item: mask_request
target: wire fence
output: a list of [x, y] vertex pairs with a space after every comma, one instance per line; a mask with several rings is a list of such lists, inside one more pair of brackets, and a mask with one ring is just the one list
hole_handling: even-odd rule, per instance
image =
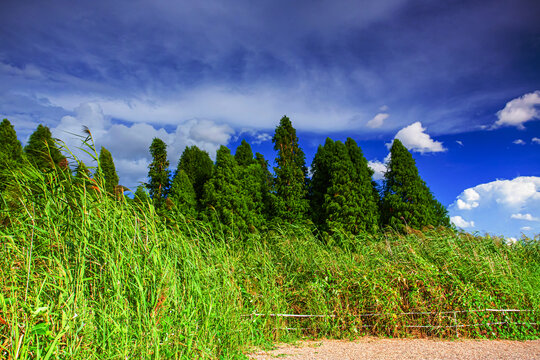
[[[518, 321], [514, 318], [498, 319], [494, 319], [492, 315], [488, 321], [473, 323], [459, 323], [458, 314], [475, 314], [477, 319], [484, 317], [489, 313], [496, 314], [513, 314], [528, 313], [535, 314], [536, 312], [532, 310], [518, 309], [471, 309], [469, 310], [456, 310], [429, 312], [423, 311], [414, 312], [390, 313], [380, 312], [356, 314], [348, 314], [340, 316], [333, 314], [308, 314], [264, 313], [255, 313], [243, 315], [245, 317], [250, 317], [254, 319], [258, 317], [279, 318], [307, 319], [314, 318], [326, 318], [338, 320], [342, 319], [366, 319], [354, 326], [369, 329], [376, 328], [380, 328], [381, 324], [374, 321], [374, 318], [381, 318], [385, 317], [394, 319], [394, 326], [407, 329], [423, 329], [427, 330], [450, 329], [455, 329], [455, 335], [459, 337], [459, 328], [466, 328], [488, 326], [514, 325], [523, 326], [538, 326], [540, 323], [536, 322], [537, 318], [532, 316], [535, 321]], [[419, 320], [413, 318], [418, 315], [422, 316], [431, 316], [432, 320], [438, 320], [428, 324], [412, 324], [402, 323], [396, 324], [395, 320], [406, 317], [414, 317], [408, 320]], [[313, 329], [308, 327], [280, 327], [274, 329], [287, 330], [308, 330]]]

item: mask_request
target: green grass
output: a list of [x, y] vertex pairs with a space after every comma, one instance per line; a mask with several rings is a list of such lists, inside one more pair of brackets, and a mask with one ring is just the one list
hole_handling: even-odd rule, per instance
[[[453, 315], [391, 315], [411, 311], [439, 313], [443, 311], [494, 308], [533, 309], [531, 313], [459, 313], [457, 320], [462, 324], [510, 321], [526, 323], [539, 322], [540, 288], [540, 246], [538, 241], [531, 240], [508, 246], [499, 238], [474, 236], [443, 229], [401, 235], [390, 232], [378, 236], [337, 234], [322, 243], [310, 228], [289, 226], [239, 238], [231, 238], [201, 223], [177, 219], [162, 220], [149, 204], [137, 205], [125, 200], [118, 201], [55, 173], [43, 174], [26, 167], [3, 192], [0, 234], [0, 358], [23, 359], [225, 358], [243, 358], [242, 352], [249, 346], [267, 346], [275, 340], [293, 340], [301, 336], [347, 338], [370, 334], [381, 336], [414, 336], [422, 334], [455, 337], [455, 328], [428, 329], [406, 328], [411, 325], [453, 325]], [[522, 339], [539, 338], [538, 325], [495, 325], [459, 328], [460, 336]], [[328, 314], [336, 317], [299, 319], [243, 316], [254, 313]], [[354, 316], [368, 312], [385, 313], [374, 317]]]

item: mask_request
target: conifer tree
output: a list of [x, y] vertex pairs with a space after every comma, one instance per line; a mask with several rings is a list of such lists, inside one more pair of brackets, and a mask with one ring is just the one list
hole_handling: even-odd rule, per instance
[[261, 169], [258, 165], [254, 164], [244, 170], [238, 165], [234, 157], [230, 154], [230, 150], [222, 145], [217, 152], [216, 161], [212, 177], [205, 185], [204, 190], [203, 202], [206, 216], [211, 219], [213, 223], [225, 226], [229, 231], [252, 232], [260, 228], [264, 221], [262, 211], [261, 202], [257, 200], [257, 195], [253, 193], [253, 189], [245, 184], [256, 186], [253, 181], [247, 180], [244, 184], [241, 179], [246, 175], [249, 169], [256, 171]]
[[166, 145], [160, 138], [154, 138], [150, 147], [150, 151], [153, 161], [149, 166], [149, 170], [148, 174], [149, 182], [147, 186], [150, 196], [153, 200], [157, 208], [159, 208], [163, 205], [168, 194], [170, 183], [170, 171], [168, 170], [169, 162], [167, 159]]
[[278, 152], [276, 160], [277, 165], [274, 169], [276, 176], [274, 186], [276, 197], [275, 208], [276, 216], [283, 221], [291, 223], [295, 221], [307, 219], [306, 218], [309, 207], [309, 203], [307, 199], [307, 168], [305, 164], [305, 155], [299, 146], [296, 131], [293, 127], [289, 118], [284, 115], [276, 129], [272, 141], [274, 144], [274, 149]]
[[200, 149], [196, 145], [185, 148], [181, 156], [177, 167], [176, 174], [177, 174], [182, 170], [186, 173], [195, 191], [197, 202], [200, 202], [202, 197], [204, 184], [209, 180], [212, 174], [212, 170], [214, 165], [207, 152]]
[[446, 209], [436, 200], [424, 181], [420, 178], [415, 162], [410, 153], [398, 139], [394, 139], [390, 152], [391, 156], [385, 176], [383, 188], [382, 211], [383, 224], [400, 229], [404, 226], [407, 226], [418, 229], [428, 225], [438, 226], [439, 225], [448, 226], [449, 222]]
[[312, 166], [313, 174], [311, 192], [311, 202], [314, 222], [326, 230], [340, 230], [355, 234], [366, 231], [372, 233], [377, 231], [379, 220], [377, 202], [374, 196], [371, 177], [373, 172], [368, 168], [367, 161], [363, 156], [361, 151], [354, 140], [349, 138], [344, 145], [340, 140], [335, 142], [328, 138], [324, 146], [320, 146], [314, 158]]
[[253, 153], [251, 147], [248, 142], [244, 139], [243, 139], [240, 145], [237, 147], [235, 155], [235, 159], [240, 166], [245, 167], [255, 163], [255, 161], [253, 157]]
[[136, 190], [134, 194], [134, 201], [140, 203], [146, 203], [150, 201], [150, 198], [148, 194], [143, 185], [139, 185]]
[[3, 166], [9, 163], [16, 165], [22, 163], [22, 156], [23, 152], [21, 143], [17, 138], [17, 136], [13, 126], [11, 124], [8, 119], [4, 119], [0, 124], [0, 166], [4, 167]]
[[5, 172], [20, 167], [23, 159], [23, 155], [22, 146], [20, 142], [17, 138], [16, 132], [10, 122], [5, 118], [0, 125], [0, 191], [4, 188], [6, 181], [6, 176]]
[[108, 194], [115, 194], [115, 189], [119, 182], [119, 178], [116, 172], [115, 166], [112, 155], [105, 147], [101, 147], [99, 158], [99, 163], [98, 176], [104, 183], [105, 189]]
[[267, 221], [271, 220], [274, 216], [274, 211], [275, 195], [273, 189], [273, 185], [274, 181], [273, 177], [268, 168], [268, 162], [263, 155], [257, 152], [255, 155], [255, 163], [260, 166], [261, 172], [260, 174], [261, 178], [261, 190], [264, 207], [264, 215]]
[[61, 153], [53, 139], [49, 128], [40, 124], [35, 131], [30, 137], [27, 145], [25, 146], [24, 151], [29, 161], [37, 168], [43, 171], [53, 169], [60, 164], [65, 162], [66, 158]]
[[170, 191], [169, 198], [172, 201], [173, 205], [178, 212], [186, 216], [194, 217], [196, 214], [196, 206], [197, 204], [195, 191], [192, 184], [184, 170], [180, 170], [176, 175], [173, 180]]

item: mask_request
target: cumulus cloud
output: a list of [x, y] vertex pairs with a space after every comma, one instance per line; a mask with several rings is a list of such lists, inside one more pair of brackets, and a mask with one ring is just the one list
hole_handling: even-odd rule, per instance
[[531, 141], [532, 141], [532, 143], [536, 144], [540, 144], [540, 138], [534, 137], [533, 137]]
[[373, 178], [375, 180], [380, 180], [384, 179], [384, 174], [386, 173], [387, 169], [386, 163], [381, 162], [377, 160], [373, 160], [368, 162], [368, 166], [374, 171]]
[[64, 140], [68, 148], [81, 160], [89, 166], [93, 166], [92, 158], [79, 149], [82, 143], [82, 127], [87, 126], [92, 133], [98, 152], [102, 146], [106, 147], [113, 156], [121, 184], [131, 188], [145, 180], [148, 171], [147, 167], [150, 161], [149, 147], [153, 139], [157, 137], [163, 140], [168, 146], [167, 150], [171, 168], [175, 167], [180, 156], [185, 147], [195, 145], [209, 153], [213, 159], [220, 145], [227, 145], [235, 131], [229, 125], [216, 123], [212, 121], [203, 119], [193, 119], [180, 122], [174, 131], [169, 132], [162, 128], [156, 128], [146, 123], [137, 123], [129, 125], [113, 122], [110, 117], [106, 116], [99, 105], [95, 103], [83, 103], [74, 110], [74, 115], [64, 116], [56, 127], [52, 129], [53, 135]]
[[520, 145], [524, 145], [526, 144], [525, 141], [524, 141], [521, 139], [517, 139], [513, 141], [513, 144]]
[[463, 228], [470, 228], [475, 226], [474, 223], [474, 221], [467, 221], [460, 216], [458, 215], [459, 216], [454, 216], [450, 218], [450, 221], [458, 227]]
[[540, 232], [540, 222], [536, 214], [540, 214], [540, 177], [528, 176], [530, 177], [519, 177], [509, 180], [497, 180], [472, 187], [463, 191], [449, 208], [450, 217], [460, 216], [474, 222], [475, 228], [484, 231], [489, 231], [497, 235], [516, 236], [522, 231], [521, 227], [523, 223], [519, 220], [529, 221], [531, 229], [527, 230], [531, 236]]
[[534, 217], [529, 213], [524, 214], [520, 213], [516, 213], [518, 214], [512, 214], [511, 217], [513, 219], [523, 220], [530, 221], [540, 221], [540, 218], [536, 217]]
[[540, 118], [540, 113], [536, 107], [540, 104], [540, 92], [538, 89], [537, 91], [523, 95], [508, 102], [503, 109], [498, 112], [497, 113], [498, 120], [494, 123], [494, 128], [505, 126], [514, 126], [520, 129], [524, 129], [524, 123]]
[[[432, 152], [443, 152], [447, 150], [441, 142], [435, 141], [424, 131], [427, 129], [422, 126], [421, 122], [416, 122], [402, 129], [396, 134], [394, 138], [400, 140], [407, 149], [418, 152], [422, 154]], [[387, 144], [389, 148], [392, 144]]]
[[389, 114], [385, 113], [378, 113], [376, 116], [367, 122], [367, 126], [371, 128], [380, 128], [383, 124], [384, 120], [388, 118], [389, 116]]
[[480, 195], [474, 189], [470, 188], [464, 191], [458, 198], [456, 202], [458, 209], [463, 210], [470, 210], [479, 206], [478, 200], [480, 199]]

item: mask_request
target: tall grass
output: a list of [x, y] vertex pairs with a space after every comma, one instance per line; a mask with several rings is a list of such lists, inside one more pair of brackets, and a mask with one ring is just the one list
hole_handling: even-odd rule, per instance
[[[13, 175], [7, 190], [3, 192], [0, 234], [0, 357], [11, 359], [48, 358], [97, 359], [152, 358], [242, 358], [245, 347], [301, 336], [349, 337], [365, 334], [404, 336], [420, 334], [406, 324], [451, 324], [452, 319], [430, 315], [395, 316], [391, 314], [413, 311], [440, 313], [445, 310], [500, 308], [531, 309], [535, 311], [518, 315], [490, 313], [463, 313], [458, 320], [462, 323], [494, 322], [499, 321], [537, 322], [540, 302], [540, 247], [538, 241], [525, 241], [510, 246], [497, 238], [473, 236], [449, 230], [431, 230], [403, 235], [389, 232], [378, 236], [336, 234], [323, 243], [311, 228], [290, 226], [234, 239], [204, 224], [177, 218], [162, 221], [152, 206], [104, 195], [100, 187], [87, 187], [60, 172], [42, 173], [28, 166]], [[536, 325], [494, 325], [460, 329], [460, 335], [474, 337], [535, 338], [540, 336]], [[248, 315], [255, 313], [327, 314], [336, 316], [300, 320]], [[453, 336], [454, 329], [424, 330], [431, 335]], [[373, 317], [355, 316], [367, 312], [390, 314]]]

